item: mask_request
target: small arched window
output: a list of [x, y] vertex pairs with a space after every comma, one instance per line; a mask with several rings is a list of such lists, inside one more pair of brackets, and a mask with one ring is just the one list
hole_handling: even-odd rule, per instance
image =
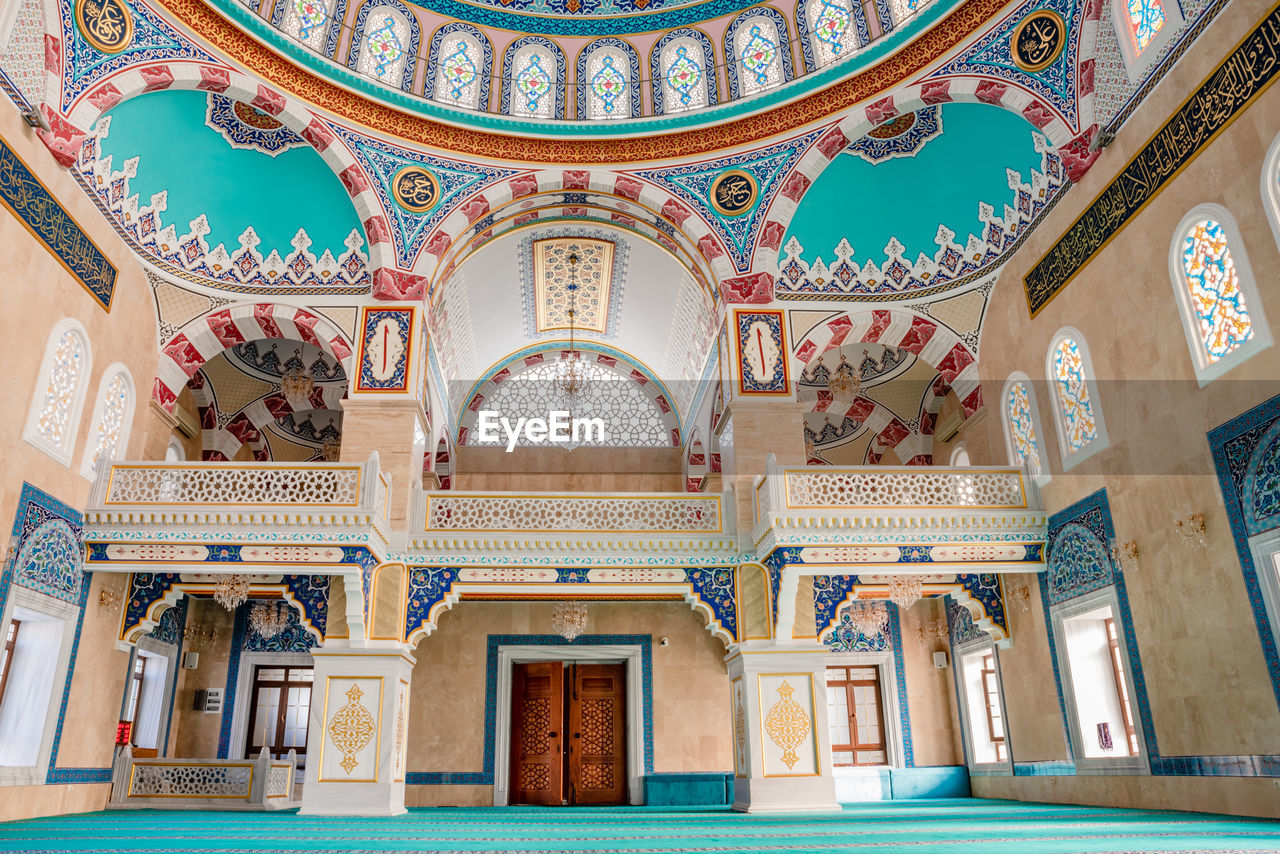
[[286, 33], [316, 52], [324, 52], [331, 26], [334, 21], [333, 13], [336, 0], [287, 0], [282, 24], [282, 28]]
[[397, 9], [384, 5], [371, 9], [363, 19], [363, 29], [360, 33], [359, 59], [356, 67], [358, 71], [391, 86], [401, 88], [403, 79], [410, 76], [405, 74], [407, 61], [412, 47], [410, 25], [405, 15]]
[[708, 63], [705, 49], [702, 43], [688, 36], [671, 40], [661, 49], [658, 66], [661, 83], [660, 87], [662, 110], [666, 113], [676, 113], [709, 105], [709, 86], [714, 85], [714, 68]]
[[1048, 352], [1046, 369], [1050, 386], [1053, 390], [1054, 404], [1053, 408], [1064, 471], [1107, 446], [1107, 438], [1091, 362], [1084, 338], [1078, 331], [1068, 327], [1061, 330], [1055, 335]]
[[1170, 249], [1170, 272], [1196, 373], [1202, 386], [1271, 344], [1269, 329], [1261, 313], [1261, 302], [1237, 227], [1231, 214], [1219, 205], [1201, 205], [1189, 212], [1179, 224]]
[[94, 431], [86, 445], [81, 469], [81, 473], [90, 480], [94, 479], [104, 465], [108, 466], [122, 455], [126, 448], [134, 410], [134, 388], [131, 376], [124, 365], [117, 363], [109, 367], [104, 373], [100, 383], [91, 423]]
[[811, 33], [817, 66], [822, 67], [851, 54], [859, 45], [852, 19], [852, 5], [850, 0], [808, 0], [806, 7], [807, 23]]
[[955, 466], [967, 467], [971, 465], [970, 458], [964, 443], [960, 443], [954, 448], [951, 456], [950, 465]]
[[65, 465], [69, 465], [87, 386], [87, 380], [91, 365], [91, 354], [87, 335], [79, 321], [66, 317], [54, 327], [47, 344], [24, 432], [25, 440]]
[[478, 30], [465, 23], [453, 23], [440, 28], [432, 38], [429, 51], [430, 61], [428, 68], [432, 70], [432, 96], [434, 100], [471, 109], [488, 110], [490, 77], [492, 72], [492, 49], [484, 35]]
[[1183, 17], [1177, 0], [1112, 0], [1112, 15], [1114, 27], [1124, 61], [1131, 80], [1139, 81], [1161, 52], [1161, 48], [1182, 30]]
[[622, 52], [614, 48], [601, 48], [592, 53], [586, 67], [586, 79], [579, 84], [585, 84], [587, 91], [587, 106], [586, 117], [594, 120], [624, 118], [628, 116], [629, 64]]
[[561, 118], [564, 114], [563, 88], [565, 67], [563, 55], [553, 48], [551, 43], [537, 37], [526, 37], [515, 42], [508, 48], [506, 63], [507, 84], [502, 97], [502, 112], [512, 115], [536, 118]]
[[1003, 405], [1002, 410], [1007, 444], [1011, 465], [1024, 466], [1040, 481], [1047, 480], [1048, 470], [1044, 462], [1040, 440], [1042, 433], [1034, 391], [1028, 377], [1019, 371], [1008, 377], [1002, 395]]
[[777, 86], [792, 78], [791, 59], [785, 22], [775, 9], [755, 10], [742, 16], [726, 31], [725, 46], [729, 67], [730, 98], [754, 94]]

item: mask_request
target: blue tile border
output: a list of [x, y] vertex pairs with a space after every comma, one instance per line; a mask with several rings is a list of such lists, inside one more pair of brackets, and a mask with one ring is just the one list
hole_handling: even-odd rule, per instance
[[644, 766], [642, 776], [653, 774], [652, 645], [651, 635], [584, 635], [571, 642], [557, 635], [489, 635], [487, 640], [486, 659], [486, 685], [484, 722], [485, 732], [483, 770], [468, 772], [407, 772], [405, 781], [406, 785], [492, 785], [494, 780], [497, 710], [498, 649], [503, 646], [556, 646], [573, 647], [619, 645], [639, 646], [641, 651], [641, 672], [643, 703], [642, 715], [644, 731]]
[[903, 744], [903, 762], [905, 767], [914, 767], [914, 754], [905, 673], [902, 636], [900, 622], [900, 611], [894, 603], [886, 603], [891, 614], [890, 629], [892, 643]]

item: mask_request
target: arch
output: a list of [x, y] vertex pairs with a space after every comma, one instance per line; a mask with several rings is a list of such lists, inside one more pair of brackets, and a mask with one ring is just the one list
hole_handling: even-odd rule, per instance
[[285, 0], [277, 3], [272, 13], [271, 23], [276, 27], [316, 52], [332, 59], [342, 33], [342, 24], [347, 12], [348, 0]]
[[[1199, 384], [1203, 386], [1233, 369], [1273, 343], [1260, 295], [1238, 227], [1230, 211], [1218, 204], [1202, 204], [1193, 208], [1183, 217], [1174, 233], [1170, 247], [1169, 268], [1177, 306]], [[1270, 202], [1277, 192], [1266, 185], [1267, 175], [1275, 184], [1280, 147], [1274, 142], [1263, 167], [1264, 206], [1274, 225], [1276, 213]]]
[[436, 477], [438, 490], [448, 490], [452, 488], [453, 465], [452, 455], [448, 437], [442, 435], [437, 444], [432, 459], [432, 470]]
[[[904, 465], [932, 465], [931, 436], [913, 430], [896, 414], [886, 406], [867, 397], [859, 396], [850, 401], [834, 401], [828, 395], [819, 399], [812, 412], [824, 414], [833, 430], [841, 431], [847, 418], [859, 424], [852, 432], [844, 435], [851, 437], [869, 431], [874, 436], [866, 452], [866, 464], [877, 464], [886, 450], [892, 450]], [[819, 463], [826, 464], [825, 460], [815, 456]], [[834, 419], [838, 420], [839, 426], [830, 423]], [[814, 443], [820, 437], [814, 433]]]
[[[429, 42], [426, 84], [433, 99], [454, 105], [485, 111], [489, 110], [494, 54], [492, 44], [485, 33], [468, 23], [457, 21], [438, 27]], [[472, 43], [477, 50], [480, 64], [476, 67], [471, 51], [465, 51], [465, 62], [457, 53], [456, 43], [460, 41]], [[440, 55], [447, 38], [450, 47], [443, 60]], [[456, 67], [464, 69], [460, 74], [447, 74]], [[471, 80], [467, 83], [467, 62], [470, 62]]]
[[[723, 41], [729, 96], [729, 100], [743, 97], [781, 85], [794, 77], [789, 30], [784, 16], [775, 8], [764, 6], [751, 9], [738, 15], [726, 29]], [[761, 51], [750, 70], [744, 67], [742, 51], [758, 37]], [[773, 58], [766, 58], [771, 45]]]
[[162, 346], [152, 394], [153, 400], [171, 413], [181, 389], [207, 361], [233, 345], [260, 338], [289, 338], [313, 344], [341, 363], [348, 378], [353, 375], [352, 364], [353, 345], [346, 335], [328, 319], [302, 308], [278, 303], [241, 303], [191, 320]]
[[92, 353], [88, 336], [82, 324], [74, 318], [65, 317], [54, 326], [49, 336], [34, 388], [23, 435], [24, 440], [62, 464], [69, 466], [78, 429], [92, 365]]
[[863, 47], [869, 41], [869, 33], [864, 33], [866, 25], [855, 21], [855, 3], [851, 0], [798, 0], [795, 9], [795, 21], [806, 72], [811, 73], [838, 60], [845, 58]]
[[972, 465], [965, 443], [961, 442], [956, 444], [951, 453], [949, 464], [954, 467], [968, 467]]
[[164, 462], [182, 462], [186, 460], [186, 451], [184, 446], [177, 436], [171, 436], [165, 453]]
[[105, 370], [100, 381], [90, 422], [93, 431], [85, 446], [80, 474], [93, 481], [100, 472], [100, 467], [122, 458], [127, 449], [136, 403], [136, 391], [132, 376], [125, 365], [116, 361]]
[[[650, 68], [652, 111], [654, 115], [663, 115], [704, 106], [712, 106], [719, 103], [717, 68], [713, 43], [705, 33], [695, 28], [685, 27], [668, 32], [656, 41], [650, 53]], [[668, 84], [667, 71], [673, 58], [669, 51], [683, 45], [687, 48], [697, 44], [703, 52], [700, 60], [686, 50], [686, 55], [702, 72], [702, 81], [691, 84], [691, 92], [700, 85], [703, 98], [699, 103], [691, 95], [689, 106], [669, 104], [668, 89], [679, 98], [680, 93], [675, 87]]]
[[1063, 327], [1054, 335], [1046, 354], [1046, 376], [1049, 387], [1053, 389], [1053, 412], [1064, 472], [1107, 446], [1109, 441], [1088, 346], [1083, 335], [1074, 327]]
[[[347, 57], [348, 68], [379, 80], [395, 88], [410, 92], [416, 70], [416, 61], [420, 54], [420, 23], [411, 8], [398, 0], [365, 0], [358, 9], [351, 27], [352, 34]], [[372, 52], [373, 45], [368, 40], [387, 32], [389, 19], [391, 31], [387, 36], [394, 36], [391, 43], [399, 49], [399, 55], [393, 58], [374, 59]], [[369, 19], [375, 12], [380, 16], [370, 24]], [[386, 9], [386, 18], [381, 17]]]
[[1043, 434], [1035, 391], [1030, 379], [1024, 372], [1014, 372], [1007, 379], [1001, 392], [1001, 414], [1010, 465], [1025, 466], [1038, 483], [1046, 483], [1050, 477], [1043, 444]]
[[36, 526], [30, 533], [13, 563], [13, 583], [58, 599], [78, 607], [83, 580], [84, 547], [76, 532], [66, 520], [56, 517], [47, 519]]
[[[609, 37], [595, 40], [586, 45], [578, 55], [575, 69], [576, 117], [580, 120], [604, 120], [641, 116], [640, 76], [638, 55], [630, 44], [622, 39]], [[625, 89], [625, 98], [605, 88], [606, 84], [617, 84], [619, 77], [623, 78], [621, 84]]]
[[[556, 43], [544, 37], [531, 35], [514, 40], [505, 50], [503, 66], [503, 86], [499, 111], [505, 115], [563, 119], [565, 115], [565, 94], [567, 67], [563, 51]], [[536, 55], [541, 58], [536, 67], [523, 64], [526, 58]], [[537, 81], [545, 79], [545, 90]]]
[[702, 442], [701, 427], [694, 427], [692, 431], [683, 456], [684, 480], [684, 488], [686, 492], [701, 492], [705, 490], [710, 470], [708, 456]]

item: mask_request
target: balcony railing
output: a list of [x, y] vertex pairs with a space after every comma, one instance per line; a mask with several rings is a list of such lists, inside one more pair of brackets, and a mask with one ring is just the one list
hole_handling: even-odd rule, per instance
[[469, 533], [489, 532], [649, 534], [723, 534], [724, 516], [721, 497], [683, 494], [622, 494], [603, 496], [589, 496], [570, 493], [491, 493], [437, 492], [422, 494], [422, 511], [415, 516], [424, 520], [423, 530], [428, 532]]
[[224, 808], [271, 810], [298, 807], [298, 801], [294, 783], [297, 770], [297, 754], [291, 750], [284, 761], [275, 760], [264, 750], [255, 759], [239, 760], [213, 759], [134, 759], [130, 747], [126, 746], [119, 751], [113, 764], [112, 792], [109, 803], [110, 808], [175, 808], [179, 809]]

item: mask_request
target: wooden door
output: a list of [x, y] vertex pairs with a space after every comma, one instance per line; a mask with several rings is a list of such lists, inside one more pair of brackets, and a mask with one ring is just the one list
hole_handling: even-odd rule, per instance
[[578, 664], [571, 668], [571, 693], [569, 705], [569, 731], [571, 735], [568, 758], [569, 802], [575, 804], [626, 804], [627, 780], [625, 762], [625, 664]]
[[563, 802], [564, 762], [563, 752], [564, 675], [562, 662], [539, 662], [513, 665], [513, 694], [510, 787], [510, 803], [560, 806]]
[[314, 671], [311, 666], [281, 666], [265, 665], [256, 668], [251, 700], [248, 733], [245, 751], [245, 758], [256, 758], [264, 745], [275, 758], [283, 758], [292, 749], [296, 751], [300, 767], [305, 767], [309, 717]]

